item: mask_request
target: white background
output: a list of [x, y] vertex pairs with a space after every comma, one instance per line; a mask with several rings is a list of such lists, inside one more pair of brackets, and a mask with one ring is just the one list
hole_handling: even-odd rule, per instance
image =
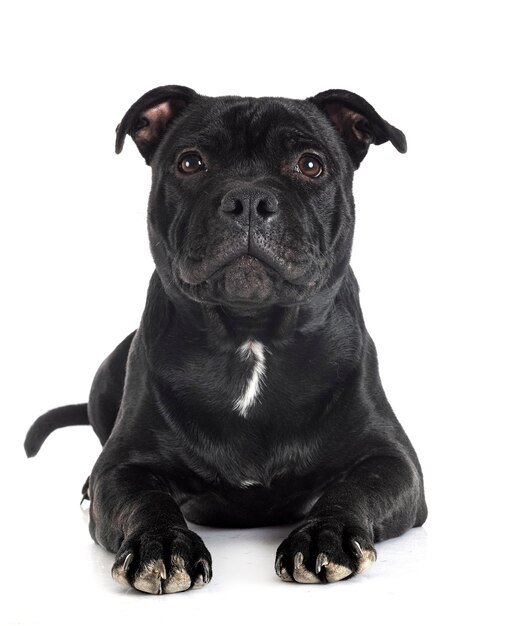
[[[2, 63], [1, 217], [2, 323], [1, 511], [0, 624], [116, 623], [355, 623], [428, 624], [432, 619], [500, 624], [506, 617], [506, 458], [508, 314], [507, 298], [507, 25], [502, 2], [237, 2], [23, 2], [2, 4], [0, 48]], [[85, 401], [95, 369], [112, 348], [139, 323], [152, 266], [145, 229], [145, 211], [151, 173], [129, 140], [121, 157], [114, 155], [114, 130], [128, 106], [149, 88], [180, 83], [208, 95], [276, 95], [303, 98], [329, 88], [345, 88], [365, 96], [386, 119], [407, 133], [409, 151], [401, 156], [388, 144], [372, 148], [356, 177], [357, 226], [352, 263], [360, 284], [365, 320], [378, 348], [382, 378], [388, 397], [418, 451], [424, 469], [430, 515], [425, 527], [378, 546], [379, 560], [371, 570], [351, 581], [323, 587], [281, 583], [272, 570], [275, 550], [289, 528], [230, 531], [199, 529], [214, 558], [215, 577], [207, 589], [158, 598], [123, 590], [109, 578], [112, 557], [90, 541], [86, 516], [78, 506], [80, 488], [101, 448], [88, 427], [55, 432], [35, 459], [25, 460], [21, 445], [27, 428], [37, 416], [53, 406]]]

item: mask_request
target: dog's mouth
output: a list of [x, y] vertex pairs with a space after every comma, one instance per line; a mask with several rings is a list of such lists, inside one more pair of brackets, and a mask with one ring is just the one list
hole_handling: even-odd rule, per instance
[[258, 257], [247, 253], [242, 253], [212, 271], [205, 279], [198, 282], [196, 273], [187, 271], [190, 265], [181, 265], [177, 270], [177, 282], [184, 293], [194, 299], [201, 302], [224, 303], [234, 306], [244, 307], [248, 306], [265, 305], [272, 303], [285, 304], [294, 304], [303, 300], [313, 291], [318, 282], [318, 277], [313, 273], [297, 270], [289, 277]]

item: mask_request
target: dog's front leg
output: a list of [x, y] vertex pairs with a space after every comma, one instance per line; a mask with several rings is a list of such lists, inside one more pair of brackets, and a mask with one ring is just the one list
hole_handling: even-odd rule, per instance
[[122, 584], [153, 594], [172, 593], [202, 586], [209, 582], [212, 574], [210, 554], [200, 537], [188, 528], [179, 507], [161, 480], [143, 466], [119, 466], [92, 474], [90, 484], [90, 530], [93, 538], [105, 548], [117, 554], [112, 570], [113, 577]]
[[304, 523], [292, 532], [278, 548], [276, 558], [276, 573], [284, 580], [305, 583], [332, 582], [348, 578], [363, 571], [376, 560], [375, 542], [400, 535], [410, 528], [424, 523], [426, 516], [422, 476], [410, 459], [402, 456], [378, 456], [365, 459], [354, 467], [346, 479], [330, 484], [306, 516]]

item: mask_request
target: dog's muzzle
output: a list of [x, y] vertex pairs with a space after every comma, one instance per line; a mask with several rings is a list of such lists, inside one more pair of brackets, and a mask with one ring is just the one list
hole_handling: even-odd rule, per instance
[[287, 219], [275, 193], [268, 188], [249, 185], [242, 185], [226, 191], [219, 205], [215, 209], [215, 216], [208, 226], [209, 232], [207, 236], [189, 243], [192, 253], [180, 257], [176, 271], [179, 279], [193, 289], [192, 293], [205, 297], [206, 293], [226, 302], [241, 302], [261, 303], [280, 300], [291, 301], [316, 287], [320, 274], [315, 249], [311, 243], [295, 237], [293, 229], [289, 229]]

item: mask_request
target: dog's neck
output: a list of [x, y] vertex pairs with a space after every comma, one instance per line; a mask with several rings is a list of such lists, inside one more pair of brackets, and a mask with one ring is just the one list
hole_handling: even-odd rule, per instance
[[232, 343], [232, 347], [249, 340], [255, 340], [265, 343], [274, 343], [286, 340], [294, 334], [297, 329], [299, 313], [299, 306], [290, 307], [272, 306], [255, 310], [245, 311], [222, 305], [203, 305], [202, 310], [203, 314], [210, 321], [210, 327], [221, 341], [227, 341]]
[[195, 333], [203, 332], [209, 344], [220, 346], [222, 350], [236, 350], [245, 342], [251, 340], [259, 341], [265, 345], [283, 345], [294, 340], [298, 333], [312, 334], [326, 323], [330, 316], [331, 310], [335, 308], [335, 299], [326, 292], [319, 294], [308, 302], [290, 306], [273, 305], [249, 310], [217, 304], [203, 304], [190, 299], [175, 288], [170, 294], [165, 292], [158, 275], [155, 271], [150, 284], [146, 308], [142, 322], [150, 333], [164, 333], [166, 328], [171, 327], [174, 316], [179, 315], [183, 326], [195, 329]]

